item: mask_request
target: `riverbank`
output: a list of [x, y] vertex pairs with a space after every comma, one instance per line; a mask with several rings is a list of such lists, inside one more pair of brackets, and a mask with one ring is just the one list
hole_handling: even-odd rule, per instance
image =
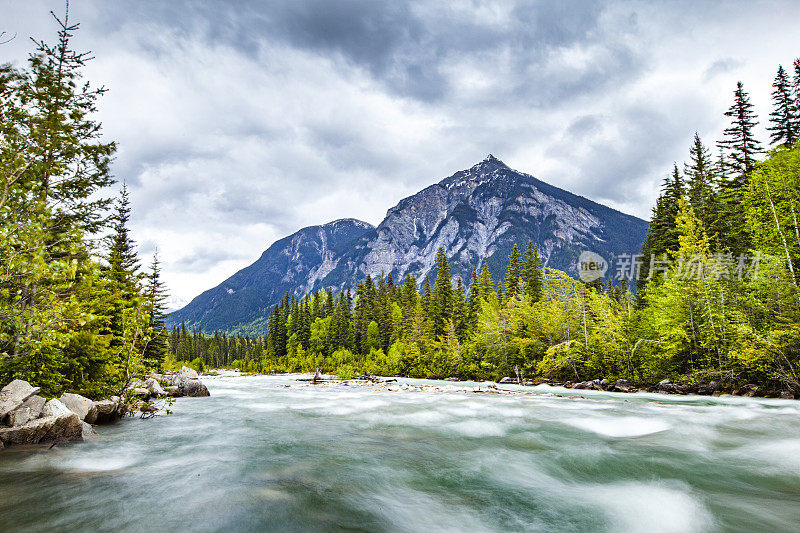
[[[0, 389], [0, 451], [10, 447], [25, 446], [54, 446], [61, 443], [82, 441], [90, 439], [97, 435], [94, 426], [114, 423], [124, 417], [139, 415], [143, 418], [150, 417], [165, 409], [173, 398], [188, 397], [208, 397], [210, 393], [194, 370], [184, 367], [180, 371], [149, 375], [143, 380], [134, 380], [119, 395], [97, 401], [93, 401], [78, 394], [64, 393], [58, 398], [47, 399], [39, 395], [40, 389], [23, 380], [15, 380]], [[161, 400], [165, 401], [163, 405], [156, 404]]]

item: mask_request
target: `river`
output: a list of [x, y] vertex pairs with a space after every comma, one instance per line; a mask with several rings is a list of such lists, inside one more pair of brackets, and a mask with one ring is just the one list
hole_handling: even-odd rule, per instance
[[[204, 378], [212, 397], [178, 399], [171, 415], [148, 420], [130, 419], [98, 429], [99, 438], [42, 452], [6, 451], [0, 454], [0, 531], [308, 531], [331, 530], [380, 531], [797, 531], [800, 527], [800, 401], [745, 398], [678, 397], [641, 393], [632, 395], [535, 387], [531, 395], [472, 393], [476, 384], [437, 384], [448, 392], [380, 391], [341, 385], [316, 386], [296, 381], [291, 375]], [[400, 380], [415, 384], [434, 383], [417, 380]]]

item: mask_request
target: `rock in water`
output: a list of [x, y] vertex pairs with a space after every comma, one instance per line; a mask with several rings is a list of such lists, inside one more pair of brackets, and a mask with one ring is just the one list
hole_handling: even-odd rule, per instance
[[83, 422], [82, 425], [82, 440], [87, 440], [98, 436], [97, 432], [94, 429], [89, 423]]
[[95, 421], [90, 423], [102, 424], [112, 422], [118, 418], [117, 414], [119, 403], [113, 399], [104, 400], [95, 402], [93, 403], [96, 415]]
[[0, 428], [0, 440], [5, 445], [12, 445], [33, 444], [68, 441], [75, 441], [82, 440], [83, 430], [83, 424], [76, 413], [63, 414], [54, 416], [49, 416], [31, 421], [24, 425], [10, 428]]
[[26, 400], [40, 391], [39, 387], [33, 387], [26, 381], [17, 379], [5, 386], [0, 392], [0, 422], [4, 419], [8, 413], [20, 407]]
[[87, 398], [77, 394], [69, 393], [64, 393], [60, 398], [60, 400], [68, 409], [77, 414], [82, 422], [88, 418], [89, 423], [96, 419], [96, 412], [94, 411], [93, 402]]
[[208, 397], [210, 394], [206, 386], [198, 380], [185, 380], [179, 386], [179, 391], [182, 395], [190, 397]]

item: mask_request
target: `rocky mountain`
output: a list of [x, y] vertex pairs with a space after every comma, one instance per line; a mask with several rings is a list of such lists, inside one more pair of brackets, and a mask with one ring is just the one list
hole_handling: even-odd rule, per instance
[[482, 161], [400, 201], [377, 227], [350, 218], [306, 228], [273, 244], [255, 263], [237, 273], [217, 287], [202, 294], [185, 307], [169, 316], [169, 324], [200, 325], [204, 330], [263, 331], [268, 310], [288, 291], [300, 295], [323, 287], [344, 288], [367, 276], [392, 275], [396, 281], [411, 273], [419, 280], [435, 275], [435, 256], [440, 245], [446, 249], [454, 279], [461, 277], [468, 283], [472, 270], [486, 262], [495, 281], [502, 280], [507, 266], [507, 257], [516, 242], [522, 249], [530, 239], [538, 245], [545, 266], [577, 274], [576, 261], [582, 251], [589, 250], [609, 259], [616, 255], [638, 253], [647, 231], [647, 222], [612, 209], [543, 182], [530, 175], [513, 170], [490, 154]]

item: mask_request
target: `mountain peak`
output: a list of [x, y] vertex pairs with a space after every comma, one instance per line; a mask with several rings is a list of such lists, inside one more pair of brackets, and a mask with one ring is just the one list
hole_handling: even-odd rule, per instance
[[499, 168], [506, 169], [510, 168], [502, 161], [490, 153], [483, 160], [472, 167], [473, 168], [477, 168], [494, 170]]

